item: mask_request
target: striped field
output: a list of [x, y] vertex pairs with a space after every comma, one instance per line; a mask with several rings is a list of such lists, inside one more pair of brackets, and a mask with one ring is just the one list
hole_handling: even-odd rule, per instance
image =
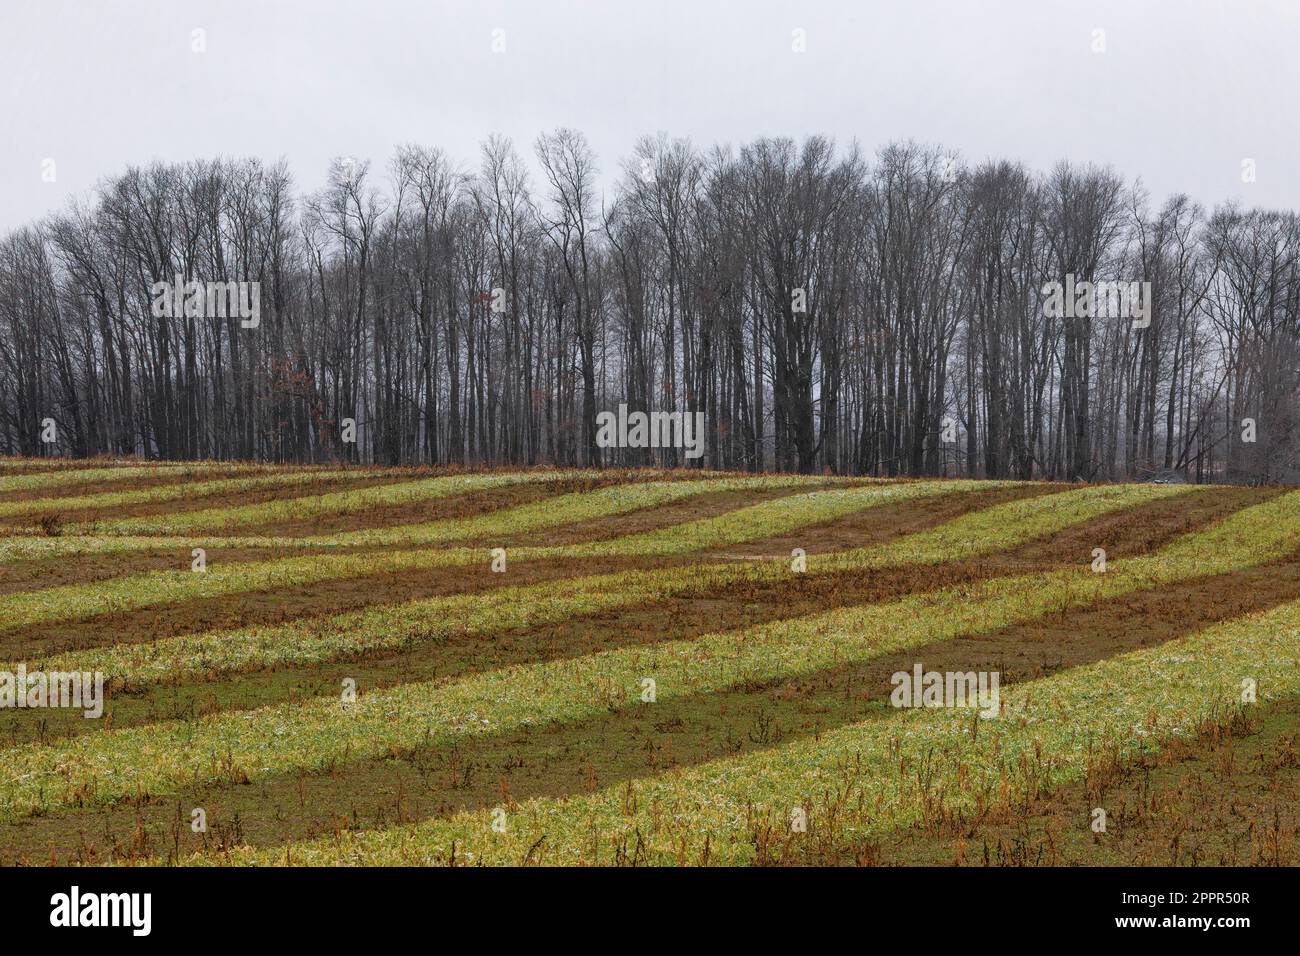
[[[749, 864], [1297, 864], [1300, 851], [1300, 491], [1277, 488], [862, 479], [657, 471], [488, 471], [4, 460], [0, 478], [0, 863], [708, 865]], [[925, 672], [997, 679], [992, 705], [896, 706], [899, 676]], [[102, 676], [102, 716], [32, 697], [21, 674]]]

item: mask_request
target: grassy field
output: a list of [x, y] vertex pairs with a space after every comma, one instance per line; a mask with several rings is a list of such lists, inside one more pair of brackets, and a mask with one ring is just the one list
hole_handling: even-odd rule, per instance
[[[102, 674], [106, 701], [97, 719], [74, 707], [16, 707], [0, 693], [0, 863], [715, 865], [740, 864], [999, 865], [1300, 864], [1300, 491], [1277, 488], [859, 479], [666, 471], [478, 471], [0, 460], [0, 674]], [[992, 706], [895, 707], [898, 677], [919, 671], [996, 677], [1000, 691]]]

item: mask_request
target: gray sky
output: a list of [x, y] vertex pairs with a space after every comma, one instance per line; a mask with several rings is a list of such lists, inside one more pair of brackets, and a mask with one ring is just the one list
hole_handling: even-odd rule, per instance
[[[369, 0], [39, 1], [0, 6], [0, 118], [0, 231], [31, 221], [132, 163], [230, 155], [288, 159], [301, 192], [320, 186], [331, 156], [367, 157], [381, 171], [398, 143], [441, 145], [467, 169], [477, 167], [477, 143], [490, 132], [506, 133], [528, 157], [537, 132], [567, 124], [588, 134], [608, 183], [638, 136], [662, 130], [702, 145], [742, 142], [760, 135], [827, 133], [843, 144], [856, 138], [868, 152], [893, 139], [911, 138], [958, 149], [967, 160], [1006, 156], [1045, 170], [1059, 158], [1111, 164], [1128, 179], [1140, 176], [1156, 198], [1181, 190], [1208, 204], [1234, 197], [1252, 205], [1300, 209], [1300, 112], [1300, 3], [1283, 0], [982, 0], [829, 0], [799, 3], [776, 0], [620, 0], [604, 3], [561, 0]], [[1257, 181], [1241, 182], [1245, 157], [1256, 160]], [[206, 53], [191, 51], [194, 29], [206, 31]], [[792, 52], [794, 29], [806, 30], [806, 53]], [[491, 51], [494, 29], [505, 30], [505, 53]], [[1105, 53], [1092, 52], [1096, 29], [1105, 30]], [[55, 183], [41, 179], [46, 159], [55, 160]]]

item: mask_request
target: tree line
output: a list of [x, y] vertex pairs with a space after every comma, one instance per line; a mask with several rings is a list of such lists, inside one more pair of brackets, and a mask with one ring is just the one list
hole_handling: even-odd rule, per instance
[[[1196, 481], [1278, 482], [1300, 479], [1300, 220], [1295, 213], [1221, 205], [1208, 211], [1183, 194], [1158, 202], [1110, 169], [1064, 163], [1043, 174], [1007, 160], [968, 166], [941, 148], [908, 142], [888, 145], [871, 157], [824, 139], [758, 139], [737, 149], [703, 148], [663, 135], [641, 139], [602, 195], [597, 158], [582, 133], [563, 128], [537, 137], [528, 160], [507, 138], [489, 137], [475, 163], [463, 166], [435, 147], [403, 146], [384, 169], [347, 158], [333, 161], [324, 188], [300, 197], [287, 164], [225, 158], [132, 168], [102, 181], [94, 196], [0, 239], [0, 454], [289, 461], [344, 461], [454, 465], [678, 465], [735, 470], [1105, 480], [1177, 475]], [[638, 411], [705, 415], [704, 454], [688, 462], [680, 448], [603, 448], [596, 417], [623, 404]], [[1149, 282], [1146, 321], [1044, 308], [1048, 283]], [[155, 287], [176, 277], [187, 283], [257, 283], [257, 324], [198, 308], [157, 310]]]

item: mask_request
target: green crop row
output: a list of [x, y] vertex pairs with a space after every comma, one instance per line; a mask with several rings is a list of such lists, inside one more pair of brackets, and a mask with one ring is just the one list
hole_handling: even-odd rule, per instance
[[29, 491], [49, 486], [59, 487], [98, 483], [123, 482], [149, 478], [162, 477], [177, 479], [187, 475], [195, 476], [214, 473], [245, 473], [251, 470], [245, 466], [213, 465], [127, 466], [96, 468], [83, 468], [11, 475], [0, 477], [0, 492], [14, 492]]
[[556, 471], [512, 473], [449, 475], [337, 492], [300, 499], [207, 509], [168, 516], [152, 516], [95, 522], [96, 534], [149, 535], [172, 535], [209, 532], [248, 526], [300, 520], [434, 500], [455, 495], [524, 483], [561, 481], [575, 477], [575, 472]]
[[[285, 487], [291, 490], [296, 486], [309, 486], [319, 482], [347, 479], [365, 479], [377, 473], [355, 470], [297, 471], [208, 481], [176, 483], [129, 491], [107, 492], [92, 495], [51, 497], [14, 501], [0, 501], [0, 518], [20, 514], [59, 513], [93, 508], [102, 509], [199, 499], [218, 495], [235, 494]], [[71, 526], [68, 531], [74, 531], [82, 526]]]
[[[769, 832], [778, 844], [825, 834], [833, 841], [854, 846], [946, 813], [965, 812], [1081, 780], [1092, 765], [1158, 750], [1168, 738], [1195, 734], [1206, 723], [1224, 722], [1242, 706], [1243, 680], [1255, 681], [1261, 702], [1300, 694], [1300, 601], [1292, 603], [1224, 623], [1156, 647], [1111, 658], [1001, 690], [1003, 717], [981, 721], [959, 707], [895, 711], [882, 702], [868, 719], [783, 745], [610, 787], [590, 795], [531, 799], [521, 805], [472, 812], [379, 830], [341, 832], [337, 836], [266, 849], [242, 848], [215, 858], [192, 857], [193, 864], [408, 865], [446, 861], [453, 853], [464, 864], [610, 864], [617, 847], [634, 848], [645, 865], [703, 862], [721, 865], [753, 862], [759, 832]], [[807, 814], [807, 834], [790, 832], [794, 807]]]
[[[353, 703], [327, 699], [81, 736], [44, 747], [26, 746], [9, 751], [10, 758], [30, 772], [0, 788], [0, 806], [6, 814], [40, 812], [72, 799], [114, 800], [129, 794], [164, 794], [187, 782], [216, 779], [215, 754], [250, 774], [315, 769], [344, 757], [357, 758], [421, 744], [444, 745], [466, 736], [501, 732], [524, 726], [595, 718], [612, 706], [632, 704], [643, 677], [655, 677], [659, 699], [715, 692], [743, 680], [797, 675], [920, 646], [1060, 610], [1063, 602], [1086, 602], [1199, 573], [1198, 562], [1180, 557], [1162, 569], [1162, 557], [1131, 560], [1132, 570], [1096, 575], [1084, 569], [986, 583], [880, 605], [846, 608], [738, 632], [719, 632], [698, 639], [629, 647], [572, 659], [509, 667], [450, 682], [421, 682], [363, 694]], [[1293, 544], [1299, 493], [1237, 514], [1240, 547], [1219, 560], [1245, 566]], [[103, 778], [103, 767], [115, 768], [112, 778]]]
[[[0, 597], [0, 619], [11, 628], [85, 619], [101, 614], [139, 610], [165, 603], [296, 587], [357, 576], [471, 565], [479, 561], [490, 574], [491, 550], [485, 547], [403, 551], [375, 554], [309, 555], [262, 562], [247, 562], [211, 567], [205, 572], [161, 571]], [[942, 560], [942, 547], [953, 548], [953, 557], [992, 552], [1115, 510], [1182, 491], [1178, 486], [1133, 486], [1086, 487], [1054, 495], [982, 509], [926, 532], [911, 535], [883, 547], [822, 556], [808, 565], [813, 570], [877, 567]], [[677, 555], [706, 544], [750, 540], [767, 535], [774, 519], [771, 509], [760, 505], [710, 519], [679, 540]], [[636, 535], [583, 545], [546, 548], [515, 548], [508, 554], [508, 563], [633, 554], [625, 542]], [[896, 500], [899, 488], [916, 497], [929, 489], [958, 490], [961, 484], [946, 483], [861, 488], [853, 492], [861, 509]], [[817, 522], [823, 514], [843, 514], [844, 497], [813, 493], [799, 512], [803, 521]], [[785, 565], [773, 562], [763, 573], [780, 577]]]
[[[41, 664], [46, 670], [101, 671], [111, 679], [135, 686], [217, 676], [266, 667], [310, 665], [377, 651], [395, 652], [447, 638], [559, 622], [565, 619], [790, 575], [785, 563], [762, 565], [710, 564], [572, 578], [559, 590], [553, 582], [405, 602], [318, 619], [181, 636], [150, 642], [89, 649], [58, 655]], [[1026, 587], [1081, 579], [1093, 599], [1195, 576], [1227, 573], [1300, 552], [1300, 493], [1294, 493], [1236, 512], [1215, 526], [1177, 538], [1155, 555], [1112, 563], [1108, 574], [1078, 576], [1074, 570], [1019, 579]], [[914, 536], [922, 543], [894, 548], [895, 553], [930, 553], [925, 541], [949, 534], [943, 527]], [[829, 573], [842, 565], [837, 560], [813, 564], [807, 574]], [[859, 554], [860, 567], [877, 564], [869, 555]], [[1080, 555], [1080, 567], [1087, 569], [1090, 555]]]
[[[0, 621], [12, 628], [48, 622], [84, 619], [98, 614], [136, 610], [169, 602], [285, 588], [363, 575], [470, 565], [481, 561], [487, 574], [492, 550], [487, 543], [482, 547], [298, 556], [270, 561], [245, 562], [214, 566], [199, 574], [189, 570], [151, 572], [91, 583], [72, 585], [0, 597]], [[739, 521], [726, 514], [710, 521], [734, 540], [763, 535], [772, 517], [769, 509], [741, 509], [748, 517]], [[516, 548], [512, 556], [517, 561], [573, 558], [598, 554], [602, 546], [617, 554], [621, 539], [587, 546]], [[864, 508], [897, 499], [898, 489], [923, 489], [921, 483], [896, 486], [871, 486], [856, 490], [856, 507]], [[815, 520], [818, 514], [842, 514], [843, 500], [814, 494], [816, 505], [799, 510], [804, 520]], [[698, 537], [682, 540], [680, 554], [699, 544]], [[941, 490], [960, 487], [956, 482], [929, 486]], [[693, 483], [686, 493], [700, 494], [703, 488]], [[640, 501], [651, 500], [656, 490], [649, 488]], [[556, 516], [566, 514], [556, 507]], [[625, 500], [637, 500], [636, 494]]]
[[752, 477], [634, 483], [563, 495], [465, 519], [453, 519], [301, 538], [303, 544], [313, 546], [373, 546], [396, 545], [418, 546], [457, 541], [503, 540], [510, 536], [610, 517], [643, 509], [676, 503], [705, 494], [738, 491], [764, 491], [802, 487], [811, 481], [802, 476]]

